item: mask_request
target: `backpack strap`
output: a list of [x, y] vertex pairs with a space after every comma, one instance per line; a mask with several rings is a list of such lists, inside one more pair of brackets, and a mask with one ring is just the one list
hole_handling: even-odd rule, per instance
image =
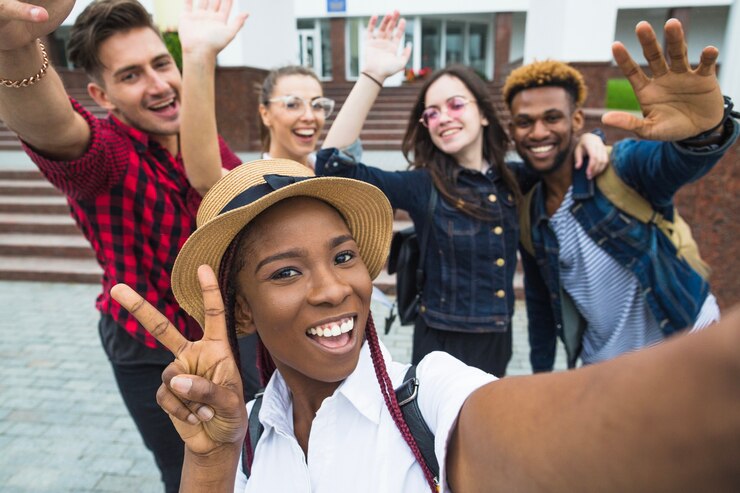
[[707, 279], [710, 273], [710, 269], [700, 256], [697, 245], [692, 235], [690, 227], [674, 208], [674, 221], [667, 220], [660, 212], [656, 211], [646, 199], [621, 179], [611, 163], [603, 173], [596, 177], [596, 183], [600, 190], [614, 206], [628, 214], [644, 224], [653, 223], [675, 246], [678, 255], [686, 261], [702, 278]]
[[427, 220], [422, 232], [421, 240], [419, 244], [419, 261], [416, 273], [416, 282], [417, 292], [421, 294], [424, 280], [424, 262], [429, 236], [429, 232], [432, 228], [433, 220], [433, 215], [437, 200], [437, 190], [432, 180], [430, 197], [427, 212]]
[[415, 374], [416, 370], [416, 366], [411, 364], [405, 376], [404, 381], [395, 391], [397, 400], [405, 421], [409, 428], [417, 444], [427, 466], [434, 476], [435, 483], [439, 485], [439, 465], [435, 454], [434, 443], [434, 436], [423, 417], [417, 401], [419, 381]]
[[259, 420], [259, 413], [262, 403], [264, 388], [255, 394], [255, 401], [248, 418], [249, 441], [245, 437], [242, 450], [242, 469], [248, 480], [249, 476], [250, 478], [251, 471], [247, 463], [247, 447], [251, 447], [252, 452], [256, 451], [256, 446], [264, 430], [263, 426]]
[[531, 211], [533, 195], [536, 188], [541, 185], [537, 184], [525, 194], [520, 205], [519, 210], [520, 240], [521, 247], [534, 258], [535, 254], [532, 238], [531, 222]]

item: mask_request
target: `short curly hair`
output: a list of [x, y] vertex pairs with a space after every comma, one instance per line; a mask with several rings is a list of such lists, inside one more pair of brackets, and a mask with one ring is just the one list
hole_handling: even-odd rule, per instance
[[537, 87], [547, 87], [551, 86], [562, 87], [571, 97], [576, 107], [581, 107], [586, 99], [587, 89], [583, 76], [579, 71], [566, 63], [553, 60], [546, 60], [531, 63], [518, 68], [511, 72], [505, 82], [503, 89], [503, 95], [509, 109], [514, 98], [520, 91]]

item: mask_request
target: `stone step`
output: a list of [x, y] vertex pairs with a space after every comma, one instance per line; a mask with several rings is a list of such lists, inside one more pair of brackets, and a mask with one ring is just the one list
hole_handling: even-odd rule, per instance
[[55, 188], [47, 181], [43, 179], [28, 180], [16, 179], [0, 179], [0, 196], [62, 196], [62, 193]]
[[44, 214], [69, 214], [69, 207], [64, 196], [0, 196], [0, 213], [21, 213]]
[[7, 256], [22, 257], [26, 256], [56, 258], [95, 258], [94, 253], [86, 239], [81, 235], [46, 234], [24, 233], [1, 233], [0, 238], [0, 256]]
[[0, 180], [41, 180], [46, 181], [44, 177], [41, 172], [36, 169], [31, 170], [23, 169], [0, 169]]
[[100, 283], [102, 270], [94, 259], [83, 259], [36, 257], [6, 256], [2, 255], [0, 259], [0, 280], [16, 280], [48, 282]]
[[0, 233], [26, 233], [60, 235], [81, 235], [80, 231], [72, 218], [67, 214], [30, 214], [0, 213]]

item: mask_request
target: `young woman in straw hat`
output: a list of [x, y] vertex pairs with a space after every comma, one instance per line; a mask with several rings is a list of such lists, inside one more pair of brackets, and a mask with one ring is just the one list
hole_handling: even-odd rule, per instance
[[[184, 164], [189, 182], [203, 196], [225, 172], [218, 152], [215, 107], [215, 71], [217, 55], [228, 45], [243, 25], [246, 15], [241, 13], [230, 16], [232, 2], [198, 2], [194, 6], [192, 0], [186, 2], [180, 21], [179, 31], [183, 52], [183, 93], [181, 135], [181, 146]], [[334, 107], [334, 101], [324, 96], [320, 80], [311, 69], [290, 65], [271, 70], [261, 84], [259, 96], [259, 119], [264, 158], [281, 158], [294, 160], [312, 169], [315, 161], [315, 152], [319, 136]], [[255, 337], [240, 337], [239, 342], [245, 392], [252, 396], [259, 388], [255, 359]]]
[[[366, 33], [364, 66], [361, 75], [336, 118], [317, 156], [316, 174], [356, 178], [378, 186], [388, 197], [393, 207], [408, 211], [418, 233], [427, 229], [421, 307], [415, 322], [412, 358], [414, 364], [431, 351], [446, 351], [463, 361], [500, 377], [504, 375], [512, 353], [512, 325], [515, 297], [514, 279], [516, 270], [519, 232], [516, 205], [520, 186], [532, 185], [522, 166], [511, 170], [505, 158], [509, 139], [497, 117], [489, 87], [472, 69], [462, 66], [450, 66], [435, 72], [421, 88], [409, 116], [402, 151], [411, 164], [408, 171], [392, 172], [364, 165], [350, 144], [356, 140], [385, 79], [405, 67], [410, 54], [410, 45], [399, 53], [399, 44], [404, 36], [405, 21], [395, 11], [376, 26], [377, 18], [371, 17]], [[580, 145], [589, 145], [590, 167], [595, 175], [604, 169], [608, 161], [603, 142], [594, 134], [585, 134]]]
[[[164, 373], [157, 401], [170, 416], [186, 444], [181, 491], [402, 492], [438, 491], [401, 414], [392, 388], [400, 384], [407, 366], [392, 361], [377, 337], [369, 309], [372, 280], [383, 266], [392, 230], [392, 209], [377, 187], [350, 179], [312, 176], [308, 169], [293, 161], [271, 160], [243, 164], [220, 180], [204, 198], [198, 217], [198, 228], [183, 246], [173, 269], [173, 289], [179, 303], [205, 326], [202, 341], [187, 342], [157, 310], [124, 284], [113, 287], [112, 296], [177, 357]], [[438, 351], [426, 356], [417, 367], [419, 408], [435, 439], [434, 451], [441, 468], [439, 490], [462, 492], [505, 491], [735, 491], [740, 479], [736, 459], [740, 453], [740, 329], [740, 310], [734, 310], [708, 330], [676, 337], [662, 345], [574, 371], [499, 380]], [[258, 416], [264, 430], [255, 448], [247, 447], [244, 455], [251, 475], [246, 483], [239, 464], [252, 403], [246, 405], [234, 353], [237, 332], [257, 333], [260, 341], [260, 371], [267, 384]]]

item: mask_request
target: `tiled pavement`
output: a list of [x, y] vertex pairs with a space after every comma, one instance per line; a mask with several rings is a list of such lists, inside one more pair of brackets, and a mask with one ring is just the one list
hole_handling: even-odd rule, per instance
[[[93, 305], [99, 289], [96, 285], [17, 282], [0, 282], [0, 465], [0, 491], [7, 493], [54, 492], [162, 492], [157, 470], [123, 405], [97, 335], [97, 314]], [[529, 373], [524, 306], [518, 301], [514, 333], [514, 356], [508, 370], [512, 375]], [[396, 359], [409, 361], [411, 344], [411, 326], [395, 326], [384, 340]], [[373, 309], [380, 328], [386, 313], [385, 307], [376, 301]]]

